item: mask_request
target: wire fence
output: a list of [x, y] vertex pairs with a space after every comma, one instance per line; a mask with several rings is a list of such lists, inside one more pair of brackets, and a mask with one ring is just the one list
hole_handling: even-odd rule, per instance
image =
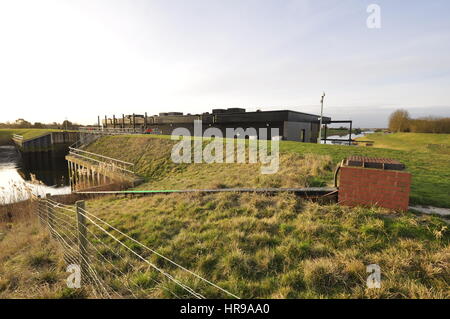
[[190, 270], [135, 239], [111, 224], [85, 209], [84, 201], [79, 201], [74, 205], [66, 205], [47, 198], [37, 198], [37, 215], [42, 225], [48, 229], [53, 239], [59, 243], [67, 263], [79, 266], [81, 270], [81, 283], [95, 298], [195, 298], [199, 299], [210, 298], [240, 298], [228, 290], [212, 282], [201, 275]]

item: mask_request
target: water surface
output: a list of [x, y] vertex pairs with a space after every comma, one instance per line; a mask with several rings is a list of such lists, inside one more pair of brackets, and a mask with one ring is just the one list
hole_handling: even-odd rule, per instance
[[53, 194], [66, 194], [70, 193], [67, 164], [64, 158], [65, 153], [61, 152], [42, 152], [22, 154], [16, 150], [15, 146], [5, 145], [0, 147], [0, 203], [9, 203], [22, 200], [29, 198], [31, 191], [33, 194], [43, 196], [48, 193]]

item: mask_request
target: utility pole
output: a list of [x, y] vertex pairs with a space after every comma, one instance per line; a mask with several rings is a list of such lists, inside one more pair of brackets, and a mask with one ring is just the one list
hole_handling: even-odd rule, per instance
[[321, 112], [320, 119], [319, 130], [319, 134], [317, 143], [320, 144], [321, 142], [322, 137], [321, 136], [322, 127], [323, 117], [323, 107], [324, 99], [326, 95], [325, 96], [325, 92], [324, 92], [321, 99]]

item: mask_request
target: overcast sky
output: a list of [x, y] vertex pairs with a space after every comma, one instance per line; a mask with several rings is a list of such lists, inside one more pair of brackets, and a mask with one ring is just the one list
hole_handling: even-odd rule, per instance
[[[35, 122], [61, 122], [66, 119], [86, 124], [96, 123], [97, 115], [131, 113], [179, 111], [187, 113], [207, 112], [213, 108], [244, 107], [250, 110], [288, 109], [312, 113], [320, 113], [319, 101], [322, 91], [326, 91], [325, 114], [336, 119], [353, 119], [356, 127], [384, 127], [390, 112], [399, 107], [407, 108], [413, 116], [433, 115], [450, 116], [450, 1], [356, 0], [191, 0], [187, 1], [165, 0], [84, 0], [0, 0], [0, 122], [22, 118]], [[369, 15], [366, 10], [371, 2], [381, 6], [381, 29], [369, 29], [365, 23]]]

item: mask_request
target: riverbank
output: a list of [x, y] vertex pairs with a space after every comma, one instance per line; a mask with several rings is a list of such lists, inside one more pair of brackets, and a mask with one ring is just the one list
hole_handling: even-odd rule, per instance
[[63, 130], [51, 129], [0, 129], [0, 145], [11, 144], [12, 144], [11, 140], [13, 135], [15, 134], [23, 136], [24, 140], [29, 139], [41, 136], [53, 132], [63, 132]]
[[63, 194], [70, 193], [67, 164], [64, 157], [67, 152], [49, 152], [25, 153], [21, 154], [14, 145], [4, 145], [0, 147], [0, 204], [5, 203], [11, 203], [28, 199], [31, 193], [43, 196], [48, 193], [55, 194]]

